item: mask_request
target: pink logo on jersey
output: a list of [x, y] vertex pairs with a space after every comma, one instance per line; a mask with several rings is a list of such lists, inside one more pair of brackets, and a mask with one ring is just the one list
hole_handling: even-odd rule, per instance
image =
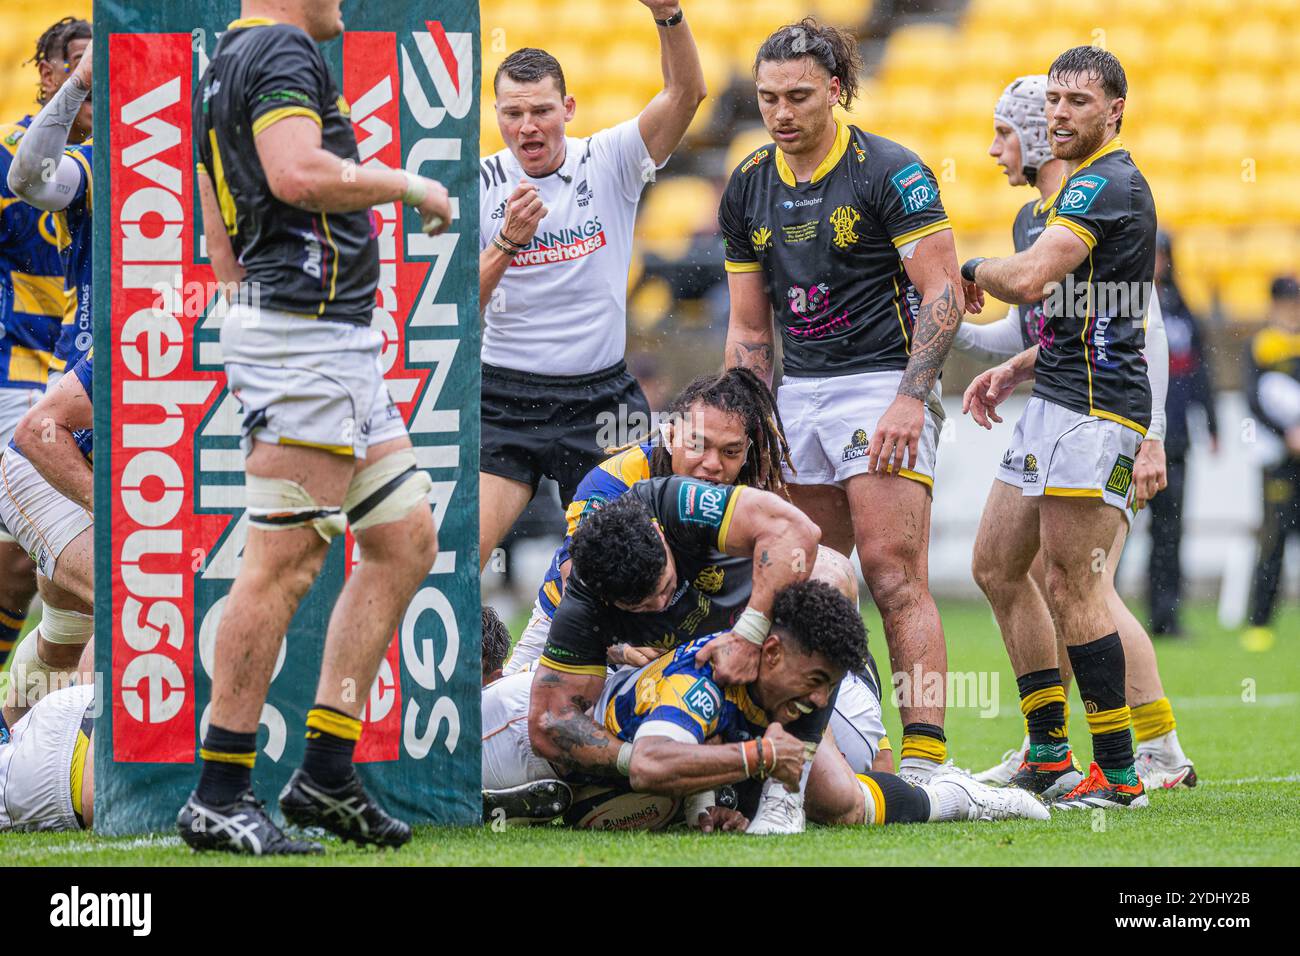
[[791, 335], [816, 339], [846, 327], [850, 324], [847, 308], [837, 315], [830, 315], [835, 310], [830, 301], [830, 289], [824, 282], [805, 288], [798, 285], [790, 287], [787, 292], [789, 307], [797, 318], [797, 324], [786, 327]]

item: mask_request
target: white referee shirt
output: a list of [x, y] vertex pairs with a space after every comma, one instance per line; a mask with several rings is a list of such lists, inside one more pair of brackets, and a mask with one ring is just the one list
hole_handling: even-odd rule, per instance
[[640, 134], [637, 117], [585, 139], [567, 138], [564, 164], [551, 175], [528, 178], [508, 148], [481, 161], [480, 251], [486, 248], [504, 221], [506, 201], [523, 178], [535, 183], [548, 213], [540, 223], [531, 245], [515, 256], [485, 308], [481, 358], [489, 365], [549, 375], [584, 375], [610, 367], [624, 358], [626, 339], [626, 296], [636, 212], [641, 193], [655, 167]]

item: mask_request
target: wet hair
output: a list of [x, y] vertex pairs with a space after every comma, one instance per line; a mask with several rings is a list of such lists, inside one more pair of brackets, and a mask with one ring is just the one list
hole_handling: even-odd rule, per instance
[[[735, 482], [788, 496], [782, 473], [782, 462], [794, 470], [789, 457], [789, 449], [772, 391], [750, 369], [735, 367], [717, 375], [699, 377], [686, 386], [673, 400], [666, 411], [668, 419], [678, 424], [697, 403], [740, 417], [749, 443], [745, 461]], [[656, 442], [650, 457], [650, 475], [660, 477], [672, 475], [671, 448]], [[627, 449], [630, 445], [620, 449], [609, 449], [611, 453]]]
[[485, 605], [481, 608], [482, 624], [482, 675], [486, 676], [501, 669], [510, 651], [511, 641], [509, 631], [493, 608]]
[[500, 77], [504, 74], [513, 81], [519, 83], [530, 83], [539, 82], [549, 76], [554, 78], [560, 95], [563, 99], [567, 94], [563, 71], [557, 59], [549, 53], [537, 48], [521, 48], [508, 55], [498, 67], [494, 76], [493, 85], [494, 93], [497, 89]]
[[[1101, 48], [1092, 46], [1076, 46], [1060, 54], [1054, 61], [1048, 71], [1049, 77], [1058, 77], [1075, 73], [1082, 73], [1089, 76], [1095, 76], [1100, 80], [1103, 91], [1110, 100], [1127, 97], [1127, 78], [1121, 63], [1115, 55]], [[1122, 114], [1116, 126], [1117, 133], [1122, 123]]]
[[600, 598], [610, 603], [635, 604], [654, 594], [667, 563], [666, 549], [648, 509], [634, 495], [624, 495], [586, 515], [574, 533], [570, 545], [572, 568], [577, 577]]
[[840, 82], [839, 104], [847, 109], [856, 96], [863, 66], [856, 39], [851, 32], [822, 24], [813, 17], [806, 17], [798, 23], [782, 26], [767, 38], [759, 48], [754, 62], [753, 71], [756, 79], [760, 64], [764, 62], [784, 62], [809, 56]]
[[821, 654], [833, 667], [849, 672], [863, 670], [867, 655], [867, 635], [865, 625], [857, 607], [834, 587], [822, 581], [807, 580], [785, 587], [776, 594], [772, 611], [772, 629], [792, 638], [806, 654]]
[[[88, 40], [92, 39], [92, 27], [88, 21], [68, 16], [61, 19], [44, 31], [37, 40], [33, 57], [26, 62], [39, 64], [46, 61], [67, 60], [68, 45], [73, 41], [81, 39]], [[38, 102], [44, 103], [44, 92], [38, 87]]]

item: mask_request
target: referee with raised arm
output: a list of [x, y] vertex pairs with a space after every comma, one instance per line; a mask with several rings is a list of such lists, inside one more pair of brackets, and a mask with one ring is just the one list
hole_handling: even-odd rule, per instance
[[400, 201], [418, 210], [426, 232], [441, 231], [452, 219], [446, 190], [436, 182], [360, 160], [349, 111], [317, 45], [341, 34], [340, 0], [244, 0], [241, 18], [228, 26], [193, 94], [193, 129], [199, 157], [198, 180], [208, 252], [218, 281], [237, 288], [220, 334], [228, 385], [241, 405], [249, 527], [247, 545], [216, 636], [209, 728], [202, 739], [200, 780], [176, 820], [181, 837], [190, 847], [258, 855], [320, 853], [320, 844], [284, 836], [251, 789], [257, 729], [283, 634], [323, 564], [331, 540], [350, 526], [361, 554], [329, 617], [316, 699], [307, 714], [304, 759], [280, 795], [279, 805], [289, 823], [322, 828], [359, 845], [399, 846], [410, 840], [410, 826], [386, 813], [363, 788], [352, 762], [366, 696], [349, 689], [371, 687], [399, 619], [434, 562], [436, 534], [427, 497], [432, 482], [416, 463], [404, 422], [387, 391], [380, 362], [383, 339], [371, 326], [380, 267], [370, 208]]
[[542, 475], [556, 479], [566, 506], [583, 476], [607, 456], [597, 434], [612, 421], [621, 424], [614, 445], [631, 440], [626, 424], [650, 413], [647, 401], [625, 364], [627, 282], [636, 212], [641, 192], [678, 145], [707, 92], [695, 43], [677, 0], [639, 0], [650, 10], [659, 37], [664, 86], [637, 117], [583, 139], [565, 136], [565, 128], [577, 109], [557, 59], [542, 50], [525, 48], [508, 55], [493, 78], [499, 127], [507, 147], [481, 162], [480, 299], [485, 321], [482, 349], [482, 449], [480, 465], [480, 563], [481, 568], [534, 495]]

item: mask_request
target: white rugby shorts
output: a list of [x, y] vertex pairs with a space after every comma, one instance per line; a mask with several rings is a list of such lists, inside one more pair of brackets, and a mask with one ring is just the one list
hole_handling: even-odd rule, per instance
[[1098, 499], [1121, 510], [1130, 524], [1135, 513], [1132, 479], [1136, 454], [1144, 436], [1133, 428], [1112, 420], [1083, 414], [1035, 396], [1031, 397], [1015, 428], [1011, 444], [1003, 456], [996, 475], [998, 480], [1019, 488], [1024, 496], [1035, 497], [1041, 495]]
[[[786, 481], [793, 484], [840, 485], [854, 475], [867, 472], [869, 444], [880, 418], [896, 398], [903, 371], [880, 371], [819, 378], [785, 378], [775, 395], [796, 475], [785, 469]], [[917, 462], [909, 462], [900, 475], [933, 487], [939, 437], [945, 416], [937, 388], [926, 403], [925, 423], [918, 443]]]
[[72, 771], [83, 721], [94, 700], [94, 685], [89, 683], [55, 691], [40, 699], [11, 729], [11, 743], [0, 747], [0, 832], [8, 830], [80, 830], [72, 799]]
[[866, 681], [851, 672], [841, 682], [833, 709], [830, 724], [836, 744], [855, 774], [869, 772], [886, 735], [880, 697]]
[[363, 459], [367, 447], [406, 435], [405, 424], [387, 389], [380, 361], [383, 339], [375, 329], [352, 324], [307, 318], [272, 309], [234, 304], [222, 324], [220, 340], [229, 387], [243, 408], [242, 445], [247, 456], [254, 440], [275, 444], [311, 447]]
[[0, 518], [9, 532], [36, 564], [38, 573], [53, 580], [57, 560], [69, 543], [94, 523], [92, 514], [56, 490], [20, 452], [6, 446], [0, 456]]
[[482, 787], [486, 790], [499, 790], [520, 786], [531, 781], [556, 778], [556, 772], [547, 761], [535, 755], [529, 739], [528, 722], [533, 671], [527, 669], [499, 679], [482, 689]]

